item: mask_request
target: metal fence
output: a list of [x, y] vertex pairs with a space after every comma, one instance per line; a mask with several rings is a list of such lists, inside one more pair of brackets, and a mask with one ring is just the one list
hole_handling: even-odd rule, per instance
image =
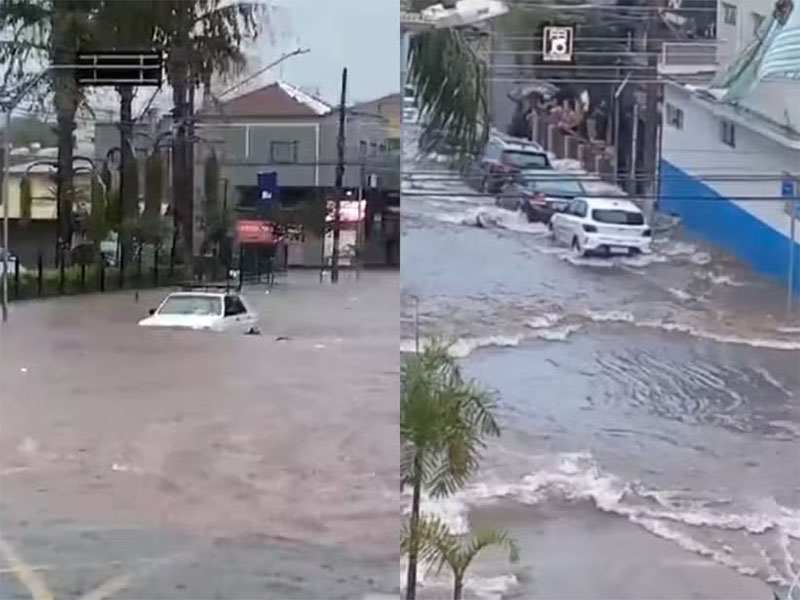
[[233, 287], [240, 287], [246, 283], [265, 283], [270, 286], [274, 283], [276, 273], [286, 270], [283, 262], [271, 256], [253, 256], [241, 251], [237, 255], [222, 259], [215, 257], [197, 257], [192, 266], [172, 263], [169, 253], [156, 249], [149, 253], [138, 251], [134, 260], [127, 262], [121, 259], [118, 265], [109, 265], [100, 257], [93, 261], [70, 265], [61, 264], [54, 267], [47, 267], [40, 252], [35, 269], [23, 269], [17, 260], [10, 266], [9, 281], [9, 300], [14, 301], [69, 295], [158, 288], [172, 286], [190, 282], [227, 282]]

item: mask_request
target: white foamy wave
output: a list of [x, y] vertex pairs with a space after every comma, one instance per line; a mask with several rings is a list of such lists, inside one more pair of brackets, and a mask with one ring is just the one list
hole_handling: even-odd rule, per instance
[[614, 310], [605, 312], [597, 313], [586, 312], [583, 316], [592, 322], [601, 323], [611, 323], [630, 324], [636, 327], [659, 330], [667, 332], [684, 334], [725, 344], [746, 345], [751, 347], [790, 351], [800, 350], [800, 340], [792, 339], [751, 337], [707, 331], [688, 324], [666, 322], [647, 320], [639, 320], [629, 311]]
[[690, 293], [684, 290], [677, 288], [668, 288], [668, 293], [680, 302], [701, 301], [704, 299], [696, 297]]
[[617, 265], [614, 261], [599, 257], [590, 257], [578, 255], [572, 251], [563, 253], [560, 258], [574, 266], [598, 268], [613, 268]]
[[690, 257], [690, 261], [694, 264], [699, 265], [705, 265], [710, 263], [712, 259], [709, 253], [705, 252], [699, 252], [694, 254]]
[[533, 334], [533, 338], [549, 341], [565, 341], [574, 333], [581, 329], [581, 324], [570, 324], [559, 327], [549, 328], [536, 328]]
[[538, 329], [550, 327], [558, 323], [562, 320], [563, 316], [555, 313], [546, 313], [529, 319], [526, 323], [527, 326], [534, 329]]
[[515, 575], [508, 574], [491, 577], [473, 576], [468, 575], [465, 580], [465, 589], [475, 595], [478, 600], [503, 600], [507, 595], [511, 591], [518, 586], [519, 580]]
[[[492, 347], [514, 347], [519, 346], [523, 339], [523, 335], [510, 335], [508, 336], [499, 335], [492, 336], [469, 338], [459, 338], [452, 342], [449, 348], [450, 355], [454, 358], [464, 358], [468, 356], [477, 349]], [[400, 343], [400, 349], [401, 353], [412, 353], [416, 351], [417, 341], [412, 339], [402, 339]], [[420, 348], [424, 348], [431, 343], [431, 339], [427, 338], [419, 339], [419, 344]]]
[[[441, 512], [453, 526], [462, 527], [467, 523], [470, 506], [486, 504], [504, 498], [528, 505], [536, 505], [548, 502], [589, 502], [601, 511], [622, 517], [660, 537], [673, 541], [688, 551], [699, 554], [746, 575], [758, 575], [762, 566], [745, 563], [732, 547], [721, 541], [715, 543], [718, 548], [708, 545], [709, 533], [715, 531], [740, 531], [752, 536], [774, 532], [787, 553], [790, 538], [800, 539], [800, 511], [780, 506], [772, 498], [753, 505], [750, 513], [725, 512], [727, 500], [719, 501], [676, 498], [677, 493], [655, 490], [642, 490], [603, 470], [588, 451], [529, 458], [537, 464], [535, 471], [516, 482], [477, 483], [448, 498]], [[772, 568], [769, 576], [776, 583], [787, 584], [793, 573], [794, 560], [790, 557], [782, 561], [789, 579]], [[425, 510], [432, 510], [431, 506], [439, 503], [428, 501]]]
[[678, 531], [660, 520], [632, 515], [628, 520], [643, 527], [658, 537], [674, 542], [683, 549], [708, 558], [719, 564], [729, 567], [746, 576], [754, 576], [758, 574], [758, 568], [746, 565], [732, 557], [725, 549], [715, 550], [688, 535]]
[[723, 274], [718, 274], [699, 271], [701, 272], [696, 273], [696, 277], [700, 279], [706, 280], [715, 285], [725, 285], [733, 287], [742, 287], [746, 285], [745, 283], [736, 280], [729, 275]]

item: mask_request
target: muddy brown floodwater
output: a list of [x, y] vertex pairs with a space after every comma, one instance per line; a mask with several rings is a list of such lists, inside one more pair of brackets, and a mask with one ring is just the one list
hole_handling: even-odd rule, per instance
[[[119, 598], [360, 598], [369, 593], [391, 593], [397, 591], [398, 531], [398, 273], [364, 272], [359, 279], [345, 273], [338, 286], [318, 283], [316, 272], [291, 274], [267, 295], [262, 287], [245, 291], [261, 318], [262, 337], [144, 329], [135, 325], [165, 292], [143, 292], [137, 303], [132, 292], [69, 298], [13, 305], [10, 324], [0, 330], [0, 435], [3, 538], [25, 562], [38, 568], [58, 598], [78, 597], [110, 576], [132, 572]], [[12, 564], [2, 571], [2, 598], [11, 598], [22, 589]]]

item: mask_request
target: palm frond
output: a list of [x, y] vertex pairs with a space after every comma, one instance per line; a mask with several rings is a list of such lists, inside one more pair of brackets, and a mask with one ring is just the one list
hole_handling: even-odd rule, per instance
[[[430, 571], [438, 573], [447, 565], [457, 577], [463, 577], [475, 558], [486, 548], [496, 546], [508, 553], [508, 560], [512, 563], [518, 562], [520, 554], [519, 544], [508, 531], [501, 529], [482, 529], [467, 537], [456, 535], [449, 528], [438, 516], [424, 514], [420, 516], [417, 538], [419, 556], [422, 562], [427, 564]], [[401, 555], [407, 555], [413, 542], [412, 533], [407, 522], [401, 530]]]
[[424, 122], [420, 143], [422, 149], [427, 152], [446, 140], [450, 143], [455, 143], [462, 155], [473, 155], [481, 151], [488, 138], [487, 68], [483, 60], [479, 57], [463, 32], [457, 29], [446, 29], [420, 33], [411, 38], [408, 54], [409, 63], [408, 82], [414, 86]]
[[484, 529], [476, 532], [460, 549], [459, 556], [461, 569], [463, 573], [482, 550], [491, 546], [497, 546], [508, 553], [508, 560], [512, 563], [516, 563], [519, 559], [520, 551], [518, 543], [507, 531], [500, 529]]
[[[496, 408], [493, 396], [476, 385], [463, 379], [446, 343], [436, 339], [420, 352], [407, 358], [401, 369], [401, 405], [400, 410], [401, 454], [401, 480], [405, 486], [419, 480], [432, 496], [439, 497], [451, 494], [463, 486], [478, 467], [487, 437], [497, 437], [501, 432], [493, 413]], [[421, 472], [415, 472], [414, 456], [419, 458], [418, 465]]]

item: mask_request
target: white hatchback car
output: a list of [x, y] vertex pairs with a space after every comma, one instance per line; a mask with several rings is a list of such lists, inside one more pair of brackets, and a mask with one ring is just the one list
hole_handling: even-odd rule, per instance
[[159, 307], [150, 311], [150, 316], [140, 321], [139, 326], [151, 327], [182, 328], [200, 330], [254, 334], [258, 334], [258, 316], [251, 310], [246, 301], [240, 294], [228, 291], [186, 291], [172, 293], [163, 301]]
[[587, 198], [579, 198], [572, 201], [563, 211], [555, 213], [550, 220], [549, 226], [555, 241], [569, 246], [578, 254], [582, 255], [594, 253], [631, 255], [651, 252], [652, 231], [646, 222], [642, 212], [632, 201], [621, 199]]

